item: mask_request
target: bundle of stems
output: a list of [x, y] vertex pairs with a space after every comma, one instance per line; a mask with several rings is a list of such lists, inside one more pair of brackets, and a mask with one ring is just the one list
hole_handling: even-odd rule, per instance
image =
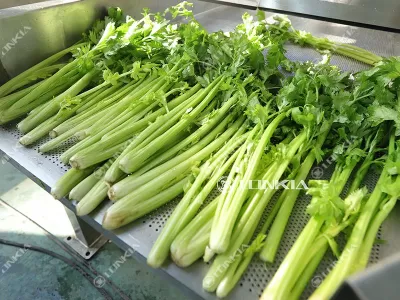
[[[166, 168], [162, 165], [154, 169], [152, 176], [146, 176], [146, 173], [134, 179], [141, 182], [134, 191], [116, 202], [107, 212], [103, 220], [103, 227], [110, 229], [116, 228], [126, 224], [131, 221], [128, 207], [129, 208], [135, 207], [135, 203], [139, 203], [157, 194], [165, 185], [175, 181], [192, 169], [195, 164], [205, 159], [231, 138], [244, 122], [243, 117], [234, 123], [224, 132], [223, 131], [228, 124], [223, 122], [212, 131], [198, 143], [193, 146], [197, 149], [196, 154], [176, 165], [165, 162], [171, 169], [164, 171]], [[157, 170], [162, 170], [160, 176]], [[141, 180], [144, 176], [145, 180]]]
[[[235, 257], [234, 261], [229, 267], [225, 275], [219, 284], [216, 292], [219, 298], [226, 297], [236, 285], [248, 267], [253, 257], [256, 253], [261, 251], [260, 256], [264, 259], [263, 255], [265, 251], [276, 253], [277, 248], [272, 248], [271, 243], [276, 243], [279, 247], [279, 242], [283, 234], [285, 226], [295, 202], [302, 189], [296, 189], [284, 190], [278, 198], [257, 236], [251, 244], [250, 247], [253, 251], [240, 252]], [[300, 186], [306, 179], [316, 159], [315, 151], [309, 151], [300, 168], [296, 175], [292, 173], [291, 175], [294, 179], [296, 187]], [[321, 148], [329, 132], [328, 128], [318, 136], [315, 145], [316, 148]], [[269, 228], [268, 236], [265, 234]]]
[[[203, 288], [224, 298], [233, 289], [257, 253], [266, 262], [274, 262], [286, 227], [302, 187], [313, 197], [307, 211], [311, 218], [263, 294], [264, 299], [298, 299], [329, 248], [339, 257], [339, 263], [314, 295], [315, 299], [328, 298], [346, 277], [365, 267], [379, 227], [393, 208], [399, 195], [398, 161], [400, 126], [399, 108], [400, 58], [385, 59], [368, 51], [351, 45], [336, 43], [294, 29], [285, 17], [277, 16], [268, 21], [260, 11], [255, 18], [245, 13], [242, 22], [231, 31], [208, 33], [194, 17], [188, 2], [183, 2], [155, 15], [146, 10], [138, 21], [128, 16], [123, 23], [119, 10], [113, 10], [105, 20], [97, 22], [81, 42], [50, 57], [0, 87], [0, 125], [22, 118], [17, 127], [24, 135], [19, 142], [26, 146], [35, 144], [48, 134], [53, 139], [39, 146], [42, 153], [63, 150], [60, 160], [71, 167], [52, 189], [55, 199], [68, 196], [77, 203], [77, 215], [91, 214], [108, 196], [112, 203], [103, 218], [103, 227], [112, 230], [126, 225], [176, 199], [180, 201], [151, 249], [147, 261], [150, 266], [160, 268], [170, 256], [179, 267], [187, 267], [202, 257], [208, 262], [215, 257], [203, 281]], [[341, 54], [375, 66], [369, 70], [355, 74], [343, 73], [326, 60], [317, 64], [291, 62], [286, 59], [284, 45], [288, 40]], [[324, 155], [335, 155], [335, 170], [330, 180], [306, 181], [313, 164], [321, 161]], [[369, 197], [362, 183], [371, 164], [385, 164], [376, 188]], [[346, 230], [352, 232], [341, 256], [334, 238]], [[359, 160], [363, 162], [344, 198], [340, 197]], [[226, 178], [221, 194], [208, 204], [209, 197], [220, 184], [221, 178]], [[263, 224], [263, 216], [272, 199], [282, 187], [282, 191]], [[386, 160], [376, 157], [376, 151], [387, 151]], [[389, 143], [382, 135], [391, 127]], [[183, 17], [185, 22], [173, 23], [177, 17]], [[70, 53], [69, 61], [61, 60]], [[292, 73], [282, 72], [283, 67]]]
[[[40, 78], [45, 78], [64, 66], [65, 65], [61, 63], [55, 64], [61, 59], [68, 54], [76, 50], [77, 49], [86, 45], [86, 43], [81, 43], [70, 46], [70, 47], [62, 50], [37, 64], [25, 71], [14, 77], [0, 87], [0, 97], [2, 97], [0, 102], [2, 102], [4, 97], [11, 94], [15, 94], [15, 91], [35, 81]], [[15, 100], [10, 103], [14, 103], [18, 100]], [[22, 95], [20, 99], [26, 95]]]
[[[235, 149], [243, 143], [247, 135], [245, 132], [245, 126], [241, 126], [235, 134], [215, 155], [210, 158], [200, 167], [199, 172], [195, 180], [180, 202], [163, 229], [147, 259], [148, 264], [154, 267], [160, 267], [165, 261], [168, 256], [170, 247], [172, 242], [177, 235], [194, 217], [208, 196], [216, 186], [221, 177], [232, 165], [235, 158], [239, 153], [239, 149], [235, 151]], [[234, 151], [234, 155], [229, 156]]]
[[[358, 213], [357, 207], [361, 207], [361, 202], [366, 194], [367, 190], [356, 190], [344, 200], [340, 200], [340, 195], [360, 157], [354, 155], [354, 151], [346, 151], [347, 156], [343, 159], [345, 163], [340, 163], [336, 165], [334, 173], [329, 181], [321, 180], [309, 181], [310, 188], [307, 193], [313, 196], [307, 211], [312, 214], [310, 219], [287, 255], [273, 278], [265, 289], [262, 297], [265, 299], [285, 299], [291, 296], [291, 291], [296, 283], [299, 279], [308, 262], [305, 258], [315, 247], [318, 241], [322, 242], [321, 248], [326, 250], [325, 246], [329, 245], [327, 240], [325, 231], [340, 231], [350, 225], [349, 219], [354, 220], [351, 216]], [[345, 159], [348, 157], [352, 159]]]
[[385, 161], [382, 172], [374, 189], [361, 208], [358, 217], [353, 221], [354, 227], [340, 256], [336, 265], [322, 283], [312, 295], [311, 299], [329, 298], [347, 277], [366, 268], [369, 260], [370, 254], [380, 227], [389, 214], [393, 209], [400, 195], [399, 185], [400, 181], [397, 170], [388, 171], [392, 166], [398, 163], [400, 156], [398, 142], [392, 129], [388, 147], [388, 155]]
[[[277, 192], [277, 188], [265, 189], [260, 188], [254, 192], [242, 209], [240, 216], [235, 225], [228, 249], [223, 253], [218, 255], [214, 260], [203, 281], [203, 288], [209, 291], [215, 291], [229, 269], [220, 267], [230, 257], [239, 251], [244, 245], [248, 245], [262, 217], [264, 211], [273, 196]], [[303, 133], [297, 136], [293, 141], [286, 145], [282, 144], [278, 147], [279, 151], [273, 155], [278, 157], [283, 155], [283, 159], [279, 159], [270, 163], [261, 176], [261, 182], [279, 182], [291, 161], [305, 140], [307, 134]], [[213, 278], [213, 281], [209, 281], [208, 278]], [[219, 215], [215, 214], [214, 220]], [[210, 247], [213, 253], [215, 251]]]
[[350, 44], [335, 42], [325, 38], [314, 37], [311, 33], [295, 29], [292, 25], [290, 21], [286, 16], [279, 15], [275, 15], [268, 19], [268, 28], [275, 34], [287, 35], [285, 36], [296, 44], [310, 46], [319, 50], [328, 50], [347, 57], [351, 58], [369, 65], [374, 65], [382, 60], [382, 57], [362, 48]]
[[[366, 71], [356, 74], [351, 104], [361, 107], [367, 107], [368, 112], [365, 117], [357, 117], [360, 121], [356, 126], [348, 127], [347, 137], [352, 135], [358, 138], [348, 145], [346, 151], [341, 147], [339, 159], [336, 163], [336, 168], [329, 182], [321, 182], [322, 191], [319, 187], [308, 209], [312, 216], [309, 222], [291, 249], [275, 275], [263, 293], [262, 299], [273, 299], [299, 298], [328, 249], [331, 248], [333, 252], [338, 258], [337, 264], [311, 297], [311, 299], [328, 299], [348, 276], [366, 267], [373, 244], [379, 227], [393, 208], [399, 196], [397, 184], [398, 184], [397, 170], [388, 171], [398, 160], [396, 137], [399, 126], [398, 119], [392, 117], [397, 105], [394, 101], [388, 100], [397, 97], [397, 82], [393, 72], [398, 61], [397, 59], [388, 59], [379, 63], [371, 70]], [[383, 163], [383, 170], [374, 190], [368, 198], [366, 188], [359, 189], [371, 163]], [[343, 201], [337, 192], [342, 190], [357, 162], [362, 158], [363, 162], [348, 191], [348, 197]], [[351, 233], [341, 254], [335, 241], [335, 237], [345, 230], [350, 230]], [[273, 259], [273, 252], [264, 248], [262, 257], [266, 259]], [[375, 158], [377, 150], [388, 152], [387, 158]], [[389, 141], [384, 140], [382, 132], [391, 132]], [[356, 117], [354, 109], [351, 114]], [[341, 136], [347, 135], [343, 130]]]

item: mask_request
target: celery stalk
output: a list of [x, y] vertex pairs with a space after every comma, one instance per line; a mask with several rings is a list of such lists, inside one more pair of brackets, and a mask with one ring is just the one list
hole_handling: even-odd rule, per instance
[[93, 173], [78, 184], [78, 185], [73, 188], [69, 194], [69, 199], [77, 201], [80, 201], [95, 185], [100, 179], [95, 173]]
[[212, 101], [219, 89], [221, 82], [221, 78], [219, 78], [214, 81], [214, 84], [211, 84], [212, 89], [207, 88], [203, 91], [199, 97], [199, 100], [202, 100], [192, 111], [164, 134], [153, 140], [148, 144], [142, 148], [130, 153], [126, 155], [121, 160], [119, 164], [120, 168], [126, 173], [131, 173], [138, 169], [142, 166], [146, 159], [156, 152], [166, 143], [168, 143], [168, 140], [172, 138], [180, 132], [184, 130], [191, 124], [193, 119]]
[[51, 189], [51, 193], [55, 199], [60, 199], [64, 197], [77, 185], [88, 176], [93, 172], [94, 168], [91, 168], [83, 170], [77, 170], [72, 168], [66, 172], [57, 182]]
[[217, 207], [218, 197], [217, 197], [201, 211], [199, 213], [176, 237], [171, 244], [171, 257], [175, 263], [180, 267], [186, 267], [192, 264], [198, 259], [202, 257], [208, 244], [211, 227], [216, 208]]
[[[226, 251], [229, 245], [233, 228], [241, 208], [246, 198], [248, 191], [248, 184], [244, 184], [244, 188], [237, 189], [237, 193], [231, 190], [232, 198], [227, 198], [220, 202], [217, 210], [216, 217], [214, 220], [210, 240], [210, 248], [217, 253], [222, 253]], [[249, 161], [243, 176], [243, 182], [247, 183], [253, 178], [265, 148], [278, 125], [286, 117], [286, 113], [281, 113], [268, 125], [258, 143]]]
[[[60, 104], [63, 99], [68, 96], [73, 97], [75, 96], [89, 84], [93, 78], [97, 74], [97, 70], [92, 70], [81, 78], [77, 82], [64, 92], [55, 98], [42, 110], [33, 115], [32, 113], [25, 119], [18, 124], [18, 129], [25, 133], [30, 131], [37, 126], [42, 122], [57, 113]], [[34, 91], [27, 96], [32, 94], [35, 90]]]
[[[82, 44], [77, 44], [63, 50], [55, 54], [44, 60], [27, 70], [18, 75], [7, 82], [0, 87], [0, 97], [4, 96], [10, 93], [15, 90], [16, 85], [18, 88], [18, 83], [39, 70], [50, 65], [54, 63], [70, 52], [86, 44], [87, 43], [80, 43]], [[67, 70], [71, 70], [73, 66], [63, 66], [63, 72], [58, 71], [64, 75]], [[39, 96], [42, 89], [35, 94], [32, 98]], [[57, 78], [54, 80], [55, 82]]]

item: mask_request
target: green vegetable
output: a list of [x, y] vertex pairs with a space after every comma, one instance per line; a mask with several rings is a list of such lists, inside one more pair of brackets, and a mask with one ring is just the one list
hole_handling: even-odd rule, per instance
[[[85, 45], [85, 43], [80, 43], [82, 44], [77, 44], [72, 46], [57, 53], [48, 58], [34, 66], [18, 75], [7, 82], [0, 87], [0, 97], [6, 96], [20, 87], [20, 82], [22, 82], [31, 76], [40, 73], [42, 70], [58, 61], [60, 59], [67, 54], [75, 50], [76, 49]], [[66, 67], [62, 68], [63, 69]]]
[[[254, 17], [245, 12], [240, 23], [229, 32], [207, 32], [195, 18], [188, 2], [182, 2], [161, 13], [151, 13], [146, 9], [139, 20], [128, 16], [124, 21], [120, 8], [111, 8], [106, 19], [96, 21], [92, 29], [84, 34], [81, 42], [47, 59], [0, 87], [0, 125], [22, 118], [17, 127], [25, 134], [20, 141], [24, 146], [38, 143], [41, 152], [63, 151], [60, 162], [73, 166], [53, 187], [52, 193], [57, 199], [67, 196], [76, 201], [77, 215], [89, 215], [106, 201], [113, 201], [104, 216], [102, 227], [112, 230], [133, 222], [176, 198], [180, 199], [148, 255], [147, 262], [151, 267], [160, 268], [169, 257], [180, 267], [187, 267], [202, 257], [211, 264], [203, 282], [204, 289], [224, 298], [232, 291], [258, 252], [265, 262], [273, 262], [295, 204], [303, 188], [312, 198], [307, 210], [309, 221], [263, 293], [262, 299], [298, 299], [327, 251], [331, 251], [340, 261], [311, 298], [328, 299], [346, 277], [365, 268], [379, 227], [393, 209], [399, 196], [400, 76], [400, 58], [384, 58], [353, 45], [341, 44], [294, 29], [286, 17], [278, 15], [267, 21], [261, 11]], [[346, 73], [329, 64], [329, 54], [318, 63], [289, 61], [284, 55], [287, 41], [312, 46], [326, 54], [330, 51], [373, 65], [372, 69], [352, 74]], [[322, 163], [325, 156], [324, 164], [334, 164], [335, 171], [329, 180], [306, 180], [314, 163]], [[379, 182], [370, 196], [362, 183], [371, 165], [383, 169]], [[340, 253], [336, 239], [343, 232], [349, 232], [346, 248]], [[269, 203], [279, 189], [284, 189], [275, 203]], [[209, 203], [217, 187], [221, 194]], [[41, 143], [47, 133], [52, 140]], [[264, 221], [263, 217], [269, 204], [271, 208]], [[72, 53], [68, 61], [60, 59]]]
[[[390, 170], [390, 166], [398, 161], [399, 157], [399, 150], [398, 146], [395, 142], [395, 136], [392, 132], [390, 140], [388, 157], [381, 175], [372, 193], [361, 210], [360, 215], [354, 225], [352, 232], [342, 253], [335, 267], [324, 281], [313, 294], [311, 298], [329, 297], [346, 277], [366, 267], [371, 249], [379, 227], [393, 208], [396, 201], [400, 196], [399, 183], [400, 185], [400, 177], [397, 176], [397, 171], [393, 174]], [[377, 214], [376, 212], [381, 205], [381, 208]]]
[[[185, 226], [191, 221], [202, 204], [217, 184], [221, 177], [233, 163], [240, 151], [238, 150], [227, 160], [227, 156], [244, 141], [246, 135], [239, 136], [243, 129], [242, 129], [225, 146], [218, 151], [216, 155], [207, 161], [200, 167], [200, 171], [195, 181], [191, 186], [170, 217], [153, 247], [147, 259], [147, 263], [153, 267], [160, 267], [168, 256], [170, 246], [174, 239]], [[206, 180], [209, 175], [211, 177], [199, 193], [199, 188]]]
[[176, 237], [171, 244], [171, 257], [176, 264], [180, 267], [186, 267], [190, 265], [198, 259], [202, 257], [208, 244], [212, 222], [219, 198], [218, 197], [204, 208]]
[[91, 168], [83, 170], [79, 170], [72, 168], [66, 172], [57, 182], [51, 189], [51, 193], [55, 199], [60, 199], [64, 197], [77, 185], [88, 176], [93, 172], [94, 168]]

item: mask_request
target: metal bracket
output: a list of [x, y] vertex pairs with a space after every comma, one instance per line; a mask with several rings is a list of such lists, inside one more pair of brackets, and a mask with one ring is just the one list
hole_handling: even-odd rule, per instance
[[84, 221], [80, 218], [75, 215], [71, 210], [65, 207], [65, 210], [67, 214], [75, 233], [75, 237], [69, 236], [63, 240], [81, 256], [85, 259], [90, 259], [102, 246], [108, 242], [108, 239], [100, 233], [95, 230]]

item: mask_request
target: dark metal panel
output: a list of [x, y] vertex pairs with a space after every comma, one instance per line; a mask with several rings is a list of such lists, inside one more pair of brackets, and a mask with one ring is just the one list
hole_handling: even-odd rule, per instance
[[379, 264], [375, 265], [363, 272], [349, 278], [336, 293], [333, 298], [333, 300], [339, 300], [343, 299], [354, 300], [379, 300], [383, 299], [388, 300], [398, 300], [400, 297], [398, 284], [400, 276], [400, 254], [399, 254], [386, 259]]

